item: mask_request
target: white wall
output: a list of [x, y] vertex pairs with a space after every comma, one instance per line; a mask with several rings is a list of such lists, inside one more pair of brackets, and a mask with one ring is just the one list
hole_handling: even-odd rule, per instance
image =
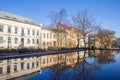
[[[15, 47], [19, 47], [19, 46], [21, 43], [21, 38], [24, 38], [25, 42], [24, 40], [25, 44], [24, 42], [25, 47], [31, 46], [35, 47], [39, 45], [37, 43], [36, 45], [36, 38], [37, 39], [41, 40], [40, 39], [41, 33], [40, 35], [41, 31], [41, 26], [39, 26], [28, 24], [23, 23], [19, 22], [13, 21], [2, 19], [0, 19], [0, 25], [3, 25], [4, 27], [4, 32], [0, 32], [0, 36], [3, 36], [5, 41], [5, 42], [2, 43], [4, 44], [0, 44], [0, 47], [4, 47], [7, 48], [8, 44], [8, 37], [12, 37], [11, 38], [12, 43], [11, 41], [11, 47], [14, 48]], [[24, 29], [24, 31], [25, 35], [23, 36], [21, 36], [21, 31], [23, 27]], [[17, 37], [18, 38], [18, 42], [16, 45], [14, 42], [14, 38]], [[11, 33], [8, 33], [8, 26], [11, 26]], [[15, 32], [15, 27], [19, 28], [18, 29], [18, 33], [16, 35]], [[30, 44], [27, 44], [27, 39], [30, 38], [31, 42]], [[30, 35], [27, 35], [27, 32], [29, 28], [30, 30]], [[35, 35], [32, 35], [32, 30], [36, 31], [35, 32]], [[34, 42], [35, 40], [35, 44], [32, 44], [32, 39], [35, 39]], [[39, 31], [39, 36], [37, 36], [37, 31]]]

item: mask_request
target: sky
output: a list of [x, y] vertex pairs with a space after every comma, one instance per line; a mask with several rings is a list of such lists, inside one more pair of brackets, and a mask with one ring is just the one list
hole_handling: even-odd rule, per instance
[[97, 24], [101, 24], [103, 27], [103, 28], [115, 31], [117, 37], [120, 37], [120, 19], [120, 0], [0, 0], [0, 8], [4, 11], [19, 15], [26, 17], [31, 18], [35, 20], [44, 25], [48, 25], [50, 24], [50, 20], [46, 17], [52, 12], [57, 12], [61, 9], [64, 8], [67, 12], [70, 18], [73, 15], [78, 14], [76, 13], [84, 10], [87, 9], [90, 15], [92, 15], [95, 19]]

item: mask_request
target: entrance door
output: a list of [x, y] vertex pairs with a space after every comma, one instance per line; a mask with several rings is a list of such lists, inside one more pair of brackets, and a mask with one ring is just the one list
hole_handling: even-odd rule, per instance
[[54, 41], [54, 47], [56, 47], [56, 41]]

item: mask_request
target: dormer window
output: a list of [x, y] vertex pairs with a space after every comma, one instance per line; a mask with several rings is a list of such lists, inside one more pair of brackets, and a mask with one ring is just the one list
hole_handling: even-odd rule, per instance
[[12, 17], [13, 20], [16, 20], [18, 18]]
[[28, 23], [29, 23], [29, 21], [25, 20], [24, 21]]
[[11, 17], [7, 16], [3, 16], [8, 19]]

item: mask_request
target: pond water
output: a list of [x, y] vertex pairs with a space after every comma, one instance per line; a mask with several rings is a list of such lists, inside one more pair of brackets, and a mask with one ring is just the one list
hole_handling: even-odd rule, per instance
[[[35, 74], [31, 77], [27, 78], [27, 80], [120, 80], [120, 55], [118, 51], [89, 51], [91, 52], [87, 52], [87, 56], [82, 57], [78, 56], [76, 60], [76, 61], [73, 62], [73, 64], [69, 64], [69, 65], [65, 63], [59, 63], [53, 66], [52, 66], [45, 68], [44, 68], [39, 72]], [[81, 53], [77, 54], [80, 55], [80, 54]], [[72, 59], [71, 61], [73, 61]]]

